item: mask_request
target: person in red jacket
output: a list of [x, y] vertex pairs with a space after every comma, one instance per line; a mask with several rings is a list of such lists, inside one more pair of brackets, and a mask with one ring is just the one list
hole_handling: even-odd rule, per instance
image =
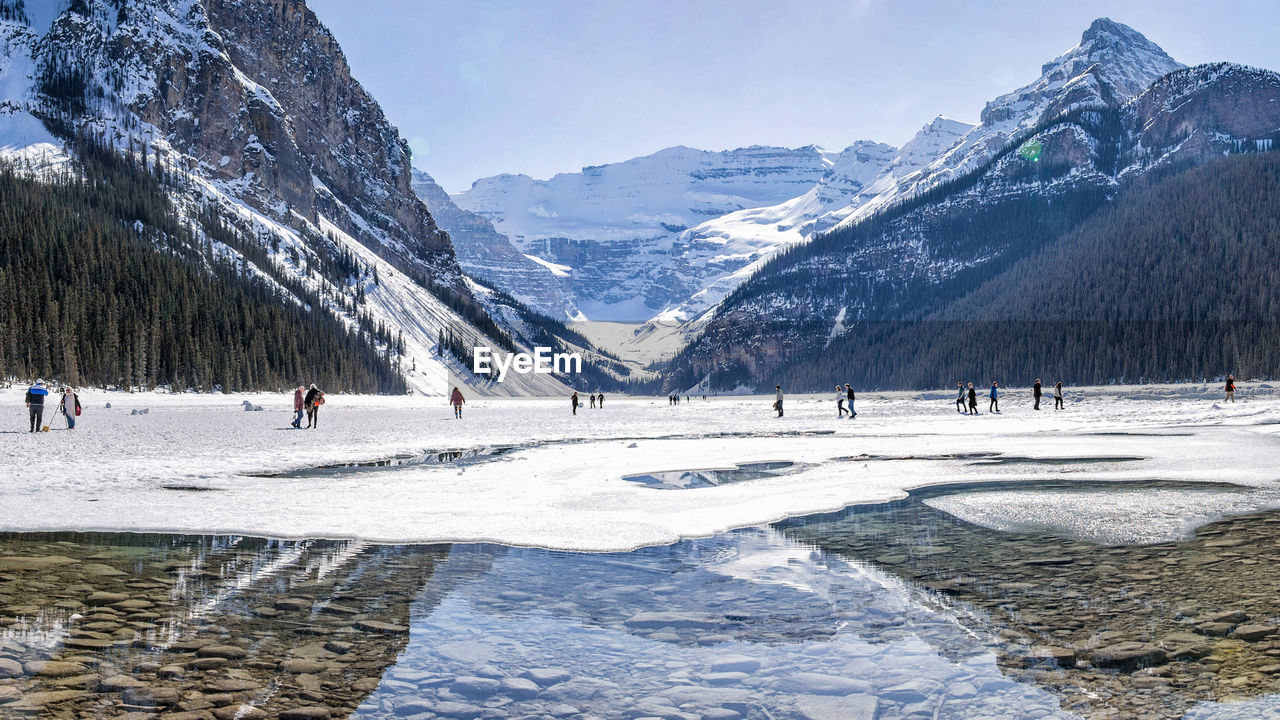
[[1234, 375], [1229, 375], [1226, 382], [1225, 388], [1226, 396], [1226, 400], [1234, 403], [1235, 400], [1234, 396], [1236, 388], [1234, 379]]
[[466, 402], [459, 388], [455, 386], [450, 397], [450, 402], [454, 409], [456, 419], [461, 419], [462, 415], [462, 405]]
[[305, 410], [304, 399], [305, 388], [300, 385], [295, 389], [293, 408], [294, 406], [295, 416], [291, 424], [294, 429], [301, 429], [301, 424]]

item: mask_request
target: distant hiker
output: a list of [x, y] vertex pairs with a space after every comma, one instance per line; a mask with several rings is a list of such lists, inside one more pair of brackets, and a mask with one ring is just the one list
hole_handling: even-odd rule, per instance
[[846, 397], [848, 406], [848, 410], [850, 415], [850, 419], [856, 418], [857, 413], [854, 406], [855, 400], [855, 394], [850, 384], [845, 384]]
[[1062, 382], [1058, 381], [1055, 385], [1054, 395], [1055, 401], [1055, 410], [1060, 409], [1064, 409], [1064, 403]]
[[62, 397], [60, 403], [62, 412], [66, 418], [68, 430], [74, 430], [76, 423], [76, 418], [81, 414], [81, 406], [79, 402], [78, 397], [71, 387], [68, 386], [64, 388]]
[[1225, 387], [1226, 397], [1226, 401], [1235, 402], [1234, 396], [1235, 392], [1235, 384], [1233, 375], [1229, 375], [1227, 379]]
[[597, 403], [598, 403], [598, 407], [602, 409], [605, 397], [602, 392], [598, 394], [598, 398]]
[[594, 409], [596, 408], [596, 397], [594, 393], [590, 393], [589, 396], [589, 408]]
[[25, 396], [25, 403], [29, 410], [30, 432], [38, 432], [42, 427], [42, 421], [44, 401], [49, 393], [42, 379], [37, 379], [35, 383], [29, 388]]
[[993, 412], [997, 413], [1000, 412], [998, 408], [998, 396], [997, 383], [993, 381], [990, 391], [989, 412]]
[[966, 393], [963, 381], [957, 383], [958, 395], [956, 400], [957, 412], [967, 414], [966, 403]]
[[576, 416], [576, 411], [579, 405], [579, 399], [578, 394], [575, 390], [571, 397], [571, 401], [572, 413]]
[[775, 385], [776, 393], [776, 400], [773, 408], [777, 411], [777, 417], [783, 417], [783, 392], [780, 385]]
[[456, 419], [461, 419], [462, 415], [462, 407], [465, 402], [465, 399], [460, 391], [459, 387], [455, 386], [450, 397], [450, 402], [454, 409]]
[[842, 418], [847, 413], [844, 406], [845, 396], [846, 398], [844, 387], [838, 383], [836, 386], [836, 397], [838, 414], [838, 418]]
[[294, 429], [301, 429], [301, 424], [305, 410], [305, 405], [304, 400], [306, 389], [300, 385], [295, 390], [293, 406], [294, 407], [295, 415], [291, 424]]
[[968, 397], [969, 415], [978, 415], [978, 406], [976, 389], [971, 381], [968, 385], [967, 395]]
[[1037, 378], [1033, 386], [1034, 406], [1034, 410], [1040, 410], [1040, 405], [1042, 394], [1042, 384], [1040, 379]]
[[318, 410], [320, 406], [324, 404], [324, 394], [313, 382], [304, 397], [304, 404], [308, 424], [307, 429], [318, 428]]

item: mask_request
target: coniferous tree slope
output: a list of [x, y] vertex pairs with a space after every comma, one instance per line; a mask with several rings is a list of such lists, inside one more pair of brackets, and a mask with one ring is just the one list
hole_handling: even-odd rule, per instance
[[1229, 156], [1198, 167], [1147, 178], [1127, 189], [1116, 202], [1056, 241], [990, 279], [964, 297], [920, 319], [864, 323], [783, 369], [779, 377], [791, 387], [817, 388], [846, 377], [864, 387], [893, 388], [952, 387], [957, 380], [1027, 386], [1039, 377], [1047, 384], [1060, 380], [1069, 385], [1121, 382], [1199, 380], [1232, 373], [1245, 378], [1280, 378], [1280, 152]]
[[215, 248], [215, 241], [234, 241], [229, 227], [205, 228], [203, 234], [178, 219], [163, 180], [143, 163], [81, 138], [77, 143], [78, 168], [64, 175], [39, 181], [8, 168], [0, 170], [0, 376], [32, 377], [38, 374], [75, 385], [212, 390], [286, 389], [303, 382], [315, 382], [328, 391], [405, 392], [405, 380], [390, 359], [376, 350], [363, 328], [353, 331], [309, 297], [311, 307], [286, 299], [278, 287], [246, 271]]

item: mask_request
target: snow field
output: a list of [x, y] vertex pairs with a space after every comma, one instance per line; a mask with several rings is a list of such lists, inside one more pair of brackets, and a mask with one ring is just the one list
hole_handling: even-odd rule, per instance
[[[1067, 411], [1031, 411], [1028, 391], [1005, 391], [1003, 415], [958, 416], [949, 392], [860, 395], [858, 420], [836, 420], [833, 400], [825, 395], [788, 397], [786, 418], [773, 418], [768, 397], [700, 398], [672, 407], [662, 398], [607, 397], [605, 407], [570, 413], [567, 399], [474, 399], [456, 421], [443, 398], [332, 396], [321, 411], [319, 430], [292, 430], [292, 394], [217, 395], [81, 392], [84, 411], [77, 430], [29, 435], [20, 388], [0, 390], [0, 407], [10, 408], [0, 429], [0, 530], [104, 530], [236, 533], [281, 537], [349, 537], [386, 542], [483, 541], [571, 550], [612, 551], [665, 543], [794, 516], [901, 497], [910, 488], [942, 483], [1066, 479], [1219, 481], [1269, 488], [1280, 485], [1273, 461], [1280, 446], [1280, 395], [1269, 388], [1244, 388], [1239, 403], [1223, 405], [1215, 385], [1069, 390]], [[701, 489], [656, 490], [622, 479], [627, 475], [661, 471], [718, 468], [765, 460], [802, 463], [794, 473]], [[328, 465], [485, 447], [516, 446], [493, 458], [293, 477], [256, 477]], [[974, 463], [974, 452], [1034, 458], [1141, 456], [1142, 461], [1062, 465]], [[265, 411], [245, 412], [246, 399]]]

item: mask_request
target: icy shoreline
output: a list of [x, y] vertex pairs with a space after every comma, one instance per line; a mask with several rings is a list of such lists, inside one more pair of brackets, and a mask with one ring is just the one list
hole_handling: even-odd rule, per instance
[[[288, 538], [349, 538], [388, 543], [478, 542], [596, 552], [627, 550], [861, 504], [899, 499], [910, 489], [943, 483], [1067, 479], [1215, 481], [1269, 487], [1280, 485], [1273, 467], [1280, 429], [1280, 397], [1270, 388], [1247, 388], [1236, 405], [1223, 404], [1215, 386], [1189, 385], [1072, 390], [1066, 411], [1031, 411], [1028, 393], [1020, 389], [1004, 395], [1002, 415], [958, 416], [949, 393], [891, 393], [860, 396], [857, 421], [836, 420], [833, 400], [824, 395], [788, 397], [786, 418], [773, 418], [768, 397], [715, 398], [668, 406], [665, 399], [608, 397], [604, 409], [581, 408], [574, 417], [563, 399], [477, 399], [457, 422], [441, 398], [334, 396], [322, 411], [319, 431], [290, 430], [290, 395], [187, 395], [83, 392], [84, 413], [76, 430], [33, 435], [12, 429], [26, 421], [20, 390], [0, 390], [0, 407], [13, 408], [1, 434], [7, 460], [0, 472], [0, 529], [16, 531], [89, 530], [240, 534]], [[708, 488], [657, 491], [622, 479], [624, 475], [722, 467], [769, 460], [804, 463], [795, 473]], [[492, 458], [388, 468], [355, 468], [335, 475], [294, 478], [253, 476], [458, 449], [511, 445], [516, 449]], [[976, 464], [966, 456], [983, 452], [1034, 458], [1141, 456], [1142, 461], [1080, 465]], [[264, 412], [244, 412], [246, 398]]]

